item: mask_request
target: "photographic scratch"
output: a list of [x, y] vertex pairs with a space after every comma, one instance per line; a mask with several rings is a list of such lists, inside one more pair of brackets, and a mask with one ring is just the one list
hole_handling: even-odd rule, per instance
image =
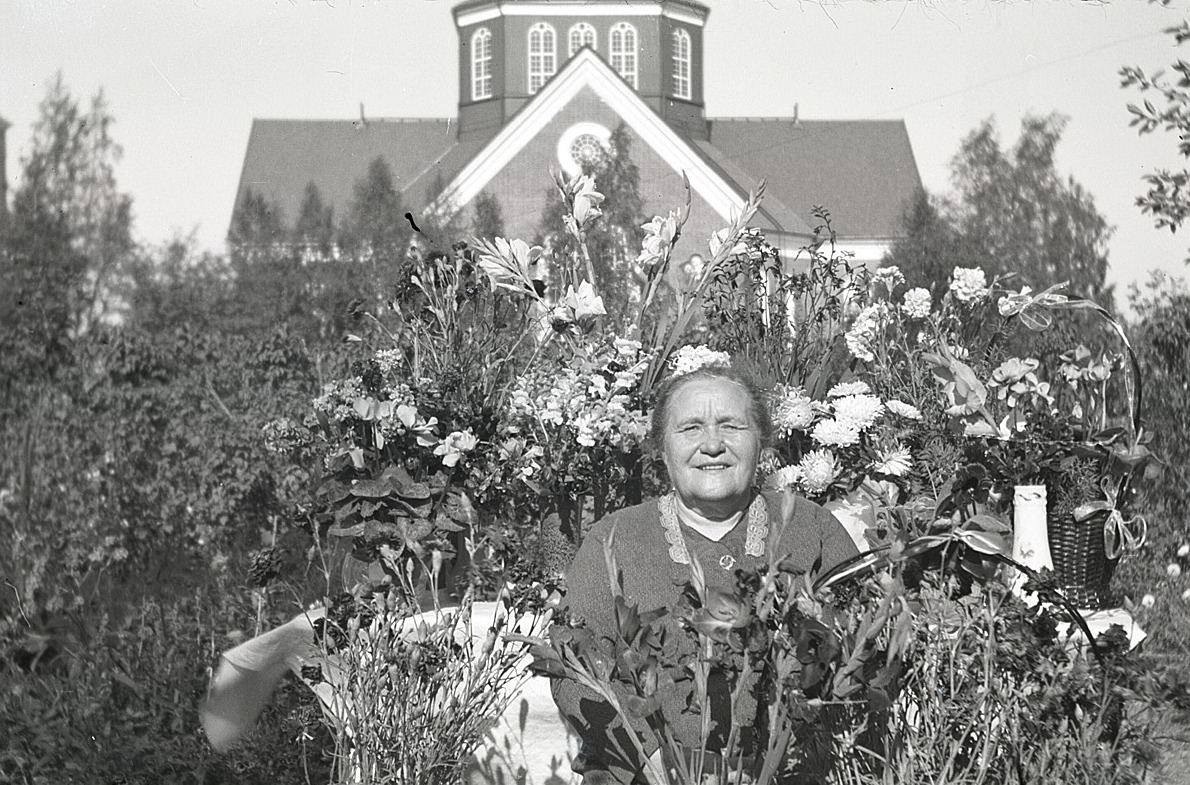
[[180, 99], [185, 100], [185, 98], [170, 81], [156, 64], [151, 57], [146, 57], [154, 69], [163, 80], [169, 87]]

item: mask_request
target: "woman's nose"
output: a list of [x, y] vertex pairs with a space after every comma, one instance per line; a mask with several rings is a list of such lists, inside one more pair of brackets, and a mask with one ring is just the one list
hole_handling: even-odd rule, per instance
[[701, 449], [704, 453], [715, 455], [723, 452], [725, 448], [723, 439], [719, 429], [712, 426], [704, 431]]

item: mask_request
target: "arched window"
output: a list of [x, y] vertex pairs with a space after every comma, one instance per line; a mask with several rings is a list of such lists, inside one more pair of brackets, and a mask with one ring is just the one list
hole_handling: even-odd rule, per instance
[[627, 22], [619, 22], [612, 27], [610, 33], [610, 64], [634, 89], [638, 88], [637, 43], [637, 30]]
[[553, 27], [543, 21], [531, 26], [529, 33], [528, 78], [528, 92], [533, 95], [556, 72], [556, 35]]
[[472, 100], [488, 99], [492, 96], [492, 65], [491, 32], [486, 28], [481, 28], [473, 34], [471, 41], [471, 96]]
[[569, 56], [573, 57], [582, 47], [587, 46], [595, 50], [597, 44], [596, 31], [594, 27], [588, 23], [581, 22], [571, 27], [569, 34]]
[[673, 95], [677, 98], [691, 101], [691, 37], [685, 29], [676, 29], [673, 34], [673, 51], [672, 55], [673, 65]]

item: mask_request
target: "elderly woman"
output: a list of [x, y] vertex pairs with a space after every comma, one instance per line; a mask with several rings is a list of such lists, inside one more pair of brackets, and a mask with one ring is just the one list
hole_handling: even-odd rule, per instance
[[[733, 590], [736, 570], [767, 564], [771, 555], [792, 558], [795, 569], [811, 573], [827, 569], [858, 553], [848, 533], [830, 513], [808, 500], [796, 498], [791, 526], [770, 528], [769, 521], [781, 513], [778, 500], [761, 495], [757, 489], [757, 468], [762, 449], [771, 441], [772, 424], [760, 390], [734, 368], [703, 368], [672, 379], [662, 388], [652, 415], [650, 437], [661, 450], [673, 491], [658, 499], [616, 512], [593, 525], [566, 574], [568, 610], [598, 636], [615, 637], [614, 603], [603, 550], [612, 526], [616, 529], [614, 544], [626, 599], [642, 611], [675, 606], [688, 579], [692, 556], [703, 566], [708, 586]], [[573, 767], [587, 785], [644, 782], [643, 761], [633, 760], [627, 730], [608, 705], [591, 690], [559, 678], [552, 687], [556, 703], [582, 741], [582, 750]], [[662, 711], [681, 742], [693, 749], [700, 745], [700, 718], [687, 707], [692, 684], [681, 680], [663, 700]], [[713, 715], [720, 723], [728, 701], [726, 681], [719, 680], [717, 694], [709, 695]], [[664, 622], [678, 639], [688, 642], [671, 615]], [[745, 726], [751, 726], [752, 716], [736, 718]], [[754, 716], [755, 705], [743, 709]]]

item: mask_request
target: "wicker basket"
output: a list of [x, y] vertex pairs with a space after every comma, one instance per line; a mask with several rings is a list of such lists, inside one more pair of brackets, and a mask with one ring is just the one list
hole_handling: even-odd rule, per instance
[[1103, 520], [1098, 516], [1088, 521], [1075, 521], [1072, 515], [1050, 516], [1048, 523], [1048, 536], [1054, 575], [1062, 592], [1079, 608], [1096, 610], [1119, 605], [1119, 599], [1110, 592], [1110, 583], [1118, 560], [1108, 560], [1105, 548]]

